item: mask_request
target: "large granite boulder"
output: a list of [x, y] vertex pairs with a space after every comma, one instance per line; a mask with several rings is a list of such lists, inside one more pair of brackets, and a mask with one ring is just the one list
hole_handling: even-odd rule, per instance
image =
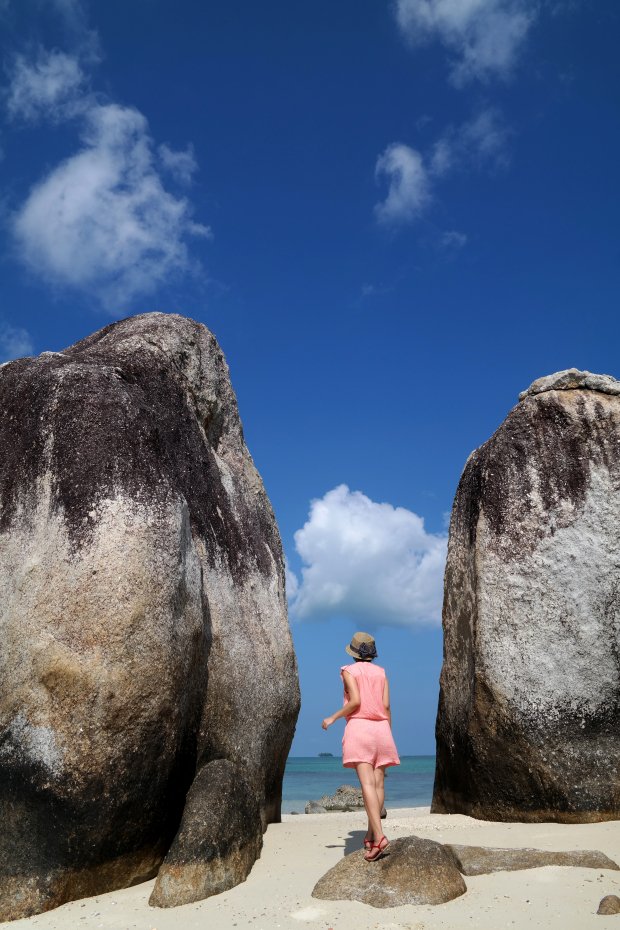
[[354, 900], [380, 908], [394, 907], [407, 904], [422, 905], [439, 905], [466, 893], [466, 885], [450, 852], [437, 842], [414, 836], [406, 836], [392, 841], [382, 856], [371, 862], [365, 861], [363, 850], [345, 856], [317, 882], [312, 892], [312, 897], [330, 900]]
[[452, 513], [444, 598], [444, 659], [437, 724], [437, 762], [432, 811], [459, 812], [490, 820], [586, 822], [620, 818], [620, 381], [572, 369], [534, 382], [490, 439], [469, 457], [460, 481]]
[[[154, 877], [169, 849], [169, 859], [154, 897], [157, 904], [177, 903], [229, 887], [244, 878], [260, 849], [263, 828], [279, 817], [283, 771], [299, 707], [297, 670], [287, 619], [281, 545], [273, 513], [245, 443], [227, 365], [214, 337], [205, 327], [178, 315], [146, 314], [111, 325], [66, 350], [7, 363], [0, 373], [0, 921], [33, 914], [74, 899]], [[212, 824], [227, 824], [215, 837]]]

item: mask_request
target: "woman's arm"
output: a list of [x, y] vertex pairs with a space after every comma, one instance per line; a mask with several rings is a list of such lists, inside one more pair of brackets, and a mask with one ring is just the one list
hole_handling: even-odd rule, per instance
[[388, 681], [386, 676], [383, 693], [383, 702], [384, 708], [387, 714], [389, 723], [391, 728], [392, 723], [391, 710], [390, 705], [389, 686]]
[[342, 674], [348, 699], [347, 703], [333, 715], [324, 719], [322, 723], [322, 727], [325, 731], [339, 718], [349, 715], [359, 708], [361, 702], [358, 687], [356, 681], [350, 673], [343, 671]]

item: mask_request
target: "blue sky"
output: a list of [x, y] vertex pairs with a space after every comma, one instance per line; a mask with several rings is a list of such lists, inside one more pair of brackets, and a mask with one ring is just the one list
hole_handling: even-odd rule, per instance
[[439, 619], [446, 519], [466, 456], [492, 433], [527, 385], [541, 375], [572, 366], [618, 375], [620, 64], [617, 54], [620, 8], [610, 0], [344, 0], [312, 3], [174, 0], [0, 0], [3, 60], [0, 141], [2, 155], [0, 348], [3, 358], [61, 348], [121, 316], [152, 310], [183, 312], [212, 328], [227, 355], [249, 446], [273, 502], [290, 566], [293, 631], [299, 657], [303, 705], [293, 750], [297, 755], [339, 750], [341, 730], [320, 731], [321, 718], [338, 707], [343, 646], [357, 628], [373, 631], [392, 683], [395, 733], [401, 753], [431, 753], [442, 646]]

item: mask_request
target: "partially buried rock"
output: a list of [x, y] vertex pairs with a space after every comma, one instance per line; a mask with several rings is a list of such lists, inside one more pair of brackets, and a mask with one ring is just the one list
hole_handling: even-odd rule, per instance
[[372, 862], [365, 861], [362, 850], [345, 857], [319, 880], [313, 890], [312, 895], [317, 898], [331, 900], [355, 900], [380, 908], [393, 907], [406, 904], [425, 905], [439, 905], [462, 895], [466, 890], [466, 885], [452, 857], [440, 843], [412, 836], [393, 840], [386, 851], [380, 858]]
[[322, 814], [327, 813], [327, 809], [322, 805], [318, 802], [314, 801], [309, 801], [305, 806], [305, 814]]
[[620, 382], [613, 377], [572, 369], [537, 380], [521, 397], [494, 435], [470, 456], [461, 477], [452, 512], [444, 591], [444, 658], [437, 723], [437, 760], [432, 812], [461, 813], [484, 819], [533, 821], [588, 822], [620, 818], [620, 770], [617, 763], [620, 720]]
[[603, 897], [599, 904], [597, 914], [606, 916], [615, 915], [620, 913], [620, 897], [613, 895], [608, 895]]
[[[361, 787], [350, 785], [341, 785], [333, 795], [324, 795], [317, 801], [310, 801], [306, 804], [305, 813], [346, 812], [364, 808], [364, 802]], [[382, 820], [388, 816], [385, 807], [383, 807], [381, 813]]]
[[449, 844], [444, 847], [451, 853], [460, 872], [465, 875], [472, 876], [501, 871], [521, 870], [549, 866], [569, 866], [581, 868], [620, 870], [619, 865], [601, 852], [595, 850], [571, 851], [549, 851], [525, 848], [490, 848]]
[[247, 877], [255, 860], [260, 854], [262, 843], [259, 808], [255, 797], [232, 763], [226, 760], [215, 760], [203, 766], [194, 780], [187, 797], [180, 827], [161, 867], [149, 903], [155, 906], [170, 907], [199, 900], [228, 889]]
[[326, 795], [322, 796], [317, 803], [329, 811], [348, 811], [364, 807], [362, 792], [360, 787], [349, 785], [341, 785], [332, 796]]
[[153, 899], [162, 905], [192, 900], [242, 881], [260, 849], [262, 829], [280, 817], [282, 777], [299, 706], [297, 670], [287, 619], [282, 548], [272, 509], [246, 446], [225, 359], [211, 332], [184, 317], [155, 313], [117, 322], [62, 352], [13, 361], [0, 369], [0, 921], [32, 915], [78, 897], [100, 893], [151, 878], [169, 853]]

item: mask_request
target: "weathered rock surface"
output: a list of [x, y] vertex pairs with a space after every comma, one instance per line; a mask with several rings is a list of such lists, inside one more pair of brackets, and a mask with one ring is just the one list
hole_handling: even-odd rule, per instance
[[[409, 836], [392, 841], [385, 854], [377, 861], [369, 863], [364, 860], [362, 850], [345, 857], [319, 880], [312, 893], [314, 897], [332, 900], [356, 900], [378, 907], [390, 907], [405, 904], [442, 904], [464, 893], [466, 886], [460, 875], [475, 876], [500, 871], [512, 871], [552, 866], [603, 869], [620, 871], [619, 865], [601, 852], [593, 850], [562, 851], [558, 852], [524, 848], [496, 848], [441, 844], [414, 836]], [[620, 900], [612, 895], [603, 899], [600, 905], [610, 909], [598, 913], [616, 913], [615, 902]]]
[[432, 811], [459, 812], [485, 819], [505, 820], [583, 822], [620, 818], [620, 775], [618, 745], [620, 716], [620, 383], [609, 377], [571, 370], [535, 382], [492, 437], [469, 457], [458, 488], [452, 514], [444, 596], [444, 659], [437, 724], [437, 764]]
[[547, 866], [567, 866], [585, 868], [620, 870], [619, 866], [602, 852], [594, 850], [563, 851], [559, 852], [525, 848], [492, 848], [446, 844], [445, 848], [451, 853], [460, 872], [467, 876], [486, 874], [498, 871], [509, 871], [536, 868]]
[[347, 811], [362, 808], [364, 807], [362, 792], [360, 787], [349, 785], [342, 785], [337, 788], [333, 795], [324, 795], [319, 799], [318, 804], [322, 806], [328, 811]]
[[319, 880], [313, 890], [312, 895], [317, 898], [332, 900], [355, 900], [377, 907], [385, 908], [408, 904], [442, 904], [463, 894], [466, 890], [466, 886], [453, 858], [441, 844], [413, 836], [393, 840], [386, 852], [380, 859], [369, 863], [364, 860], [362, 850], [345, 857]]
[[607, 895], [601, 899], [597, 912], [598, 915], [603, 915], [608, 916], [618, 914], [620, 913], [620, 897], [613, 895]]
[[519, 394], [519, 400], [523, 400], [525, 397], [552, 390], [572, 390], [584, 388], [614, 395], [620, 395], [620, 382], [614, 376], [597, 374], [572, 368], [543, 377], [533, 382], [529, 388]]
[[321, 813], [319, 814], [328, 813], [327, 809], [318, 802], [316, 801], [308, 801], [305, 806], [305, 813], [308, 814]]
[[[324, 795], [317, 801], [308, 801], [305, 807], [305, 813], [322, 813], [342, 811], [344, 812], [364, 808], [364, 802], [361, 787], [350, 785], [343, 785], [336, 789], [334, 795]], [[382, 820], [387, 817], [387, 812], [384, 806], [381, 813]]]
[[[225, 360], [213, 336], [202, 326], [179, 316], [147, 314], [111, 325], [63, 352], [14, 361], [0, 368], [0, 846], [0, 921], [30, 915], [78, 897], [125, 886], [155, 875], [180, 825], [185, 795], [199, 773], [156, 896], [162, 904], [243, 879], [261, 844], [261, 828], [279, 818], [282, 776], [299, 706], [296, 665], [287, 621], [281, 544], [270, 504], [246, 447]], [[234, 783], [246, 785], [247, 804], [220, 847], [199, 823], [238, 812]], [[215, 868], [211, 880], [198, 862], [202, 851]], [[229, 796], [219, 798], [208, 783], [218, 784]], [[225, 777], [211, 760], [227, 760]]]
[[259, 808], [255, 796], [232, 762], [225, 760], [215, 760], [203, 766], [194, 780], [186, 799], [181, 825], [160, 869], [149, 903], [154, 906], [170, 907], [202, 899], [230, 888], [246, 878], [261, 850], [262, 834]]

